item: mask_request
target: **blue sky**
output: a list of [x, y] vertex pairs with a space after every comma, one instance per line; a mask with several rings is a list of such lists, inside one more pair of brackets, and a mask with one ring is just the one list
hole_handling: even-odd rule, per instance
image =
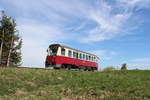
[[108, 66], [113, 66], [120, 67], [122, 63], [127, 63], [129, 69], [136, 69], [134, 68], [143, 69], [150, 69], [150, 45], [149, 47], [150, 39], [150, 0], [0, 0], [0, 10], [4, 10], [7, 15], [11, 16], [16, 19], [17, 23], [17, 27], [23, 39], [23, 46], [22, 50], [23, 56], [23, 66], [36, 67], [44, 67], [44, 62], [46, 55], [46, 50], [49, 44], [56, 43], [60, 43], [68, 46], [95, 54], [99, 56], [100, 58], [99, 64], [101, 69]]

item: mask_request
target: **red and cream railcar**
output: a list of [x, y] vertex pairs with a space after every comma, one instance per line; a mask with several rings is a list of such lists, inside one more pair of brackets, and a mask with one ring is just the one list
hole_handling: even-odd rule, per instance
[[51, 44], [47, 50], [47, 54], [48, 53], [46, 58], [45, 65], [46, 68], [51, 67], [59, 69], [61, 68], [68, 69], [72, 69], [72, 68], [76, 69], [91, 70], [97, 70], [98, 68], [98, 62], [99, 58], [95, 55], [88, 53], [78, 50], [62, 45], [58, 44], [52, 44], [52, 46]]

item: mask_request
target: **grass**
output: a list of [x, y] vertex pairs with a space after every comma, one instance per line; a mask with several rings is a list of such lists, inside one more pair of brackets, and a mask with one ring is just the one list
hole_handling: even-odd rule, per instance
[[84, 72], [74, 71], [54, 70], [38, 69], [16, 68], [0, 68], [0, 100], [54, 100], [150, 100], [150, 71], [142, 71], [138, 70], [128, 71], [121, 71], [99, 72]]

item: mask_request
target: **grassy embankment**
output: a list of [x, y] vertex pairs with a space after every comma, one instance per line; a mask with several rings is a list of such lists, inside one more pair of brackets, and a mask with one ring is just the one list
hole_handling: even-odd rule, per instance
[[14, 68], [0, 68], [0, 100], [2, 99], [7, 100], [100, 100], [150, 100], [150, 71], [142, 71], [138, 70], [134, 71], [123, 71], [101, 72], [84, 72], [74, 71], [52, 70], [36, 69]]

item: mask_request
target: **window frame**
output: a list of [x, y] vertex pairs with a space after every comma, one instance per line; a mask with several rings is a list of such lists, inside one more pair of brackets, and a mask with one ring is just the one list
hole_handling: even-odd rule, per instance
[[92, 57], [92, 62], [93, 60], [93, 55]]
[[76, 59], [79, 59], [79, 54], [80, 53], [76, 52]]
[[89, 58], [88, 60], [88, 55], [86, 55], [86, 59], [88, 62]]

